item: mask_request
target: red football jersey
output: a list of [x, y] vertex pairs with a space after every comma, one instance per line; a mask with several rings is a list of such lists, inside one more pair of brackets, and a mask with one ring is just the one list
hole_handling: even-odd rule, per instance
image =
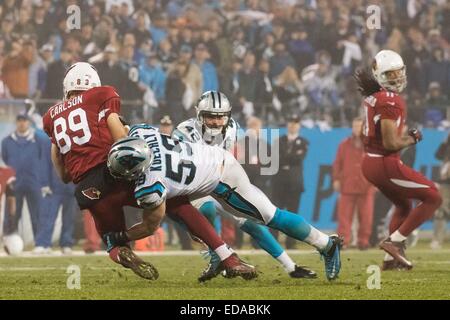
[[395, 154], [395, 152], [389, 151], [384, 148], [381, 131], [381, 120], [386, 119], [394, 120], [397, 123], [398, 133], [401, 136], [406, 117], [406, 106], [402, 97], [395, 93], [386, 90], [382, 90], [368, 97], [364, 100], [365, 118], [363, 129], [364, 143], [366, 152], [381, 155], [386, 155]]
[[6, 189], [7, 185], [15, 180], [15, 172], [13, 168], [9, 167], [0, 167], [0, 197], [2, 196]]
[[120, 98], [114, 88], [109, 86], [102, 86], [93, 88], [82, 93], [81, 94], [54, 106], [49, 109], [43, 118], [44, 130], [51, 139], [52, 142], [58, 146], [60, 152], [63, 156], [64, 165], [69, 173], [74, 183], [78, 183], [82, 175], [91, 169], [102, 163], [106, 163], [108, 153], [113, 142], [111, 134], [107, 126], [107, 118], [113, 113], [120, 114]]

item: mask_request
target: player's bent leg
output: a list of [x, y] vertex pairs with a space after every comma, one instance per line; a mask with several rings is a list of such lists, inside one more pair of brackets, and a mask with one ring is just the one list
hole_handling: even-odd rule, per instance
[[209, 222], [203, 215], [199, 213], [197, 209], [191, 205], [187, 197], [178, 197], [169, 200], [167, 203], [167, 212], [170, 217], [174, 216], [176, 220], [182, 220], [192, 235], [204, 241], [206, 245], [214, 250], [220, 258], [221, 262], [214, 266], [209, 265], [208, 267], [199, 278], [200, 282], [210, 280], [225, 270], [229, 277], [234, 277], [239, 276], [245, 279], [252, 279], [257, 277], [257, 273], [255, 267], [243, 262], [236, 254], [232, 252], [217, 234], [212, 226]]
[[213, 196], [232, 213], [258, 220], [270, 227], [281, 231], [287, 235], [298, 240], [303, 241], [317, 248], [325, 260], [325, 266], [327, 278], [331, 280], [337, 278], [341, 267], [340, 250], [342, 243], [342, 239], [338, 237], [330, 237], [315, 228], [306, 222], [301, 216], [288, 211], [276, 208], [263, 192], [249, 182], [248, 177], [242, 167], [230, 154], [225, 161], [225, 167], [222, 175], [221, 180], [213, 192]]
[[247, 233], [254, 239], [255, 239], [259, 246], [268, 253], [275, 259], [282, 264], [286, 272], [293, 278], [316, 278], [317, 274], [313, 271], [301, 266], [296, 265], [295, 263], [289, 256], [285, 251], [280, 244], [270, 232], [267, 227], [256, 223], [250, 220], [246, 220], [240, 227], [240, 229]]

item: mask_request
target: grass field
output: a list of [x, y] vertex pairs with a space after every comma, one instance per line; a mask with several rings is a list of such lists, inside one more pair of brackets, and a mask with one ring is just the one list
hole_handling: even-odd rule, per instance
[[[205, 265], [205, 261], [197, 254], [189, 256], [146, 256], [145, 259], [153, 262], [160, 272], [160, 278], [156, 281], [150, 282], [139, 278], [130, 271], [114, 264], [105, 256], [21, 258], [7, 257], [0, 258], [0, 299], [231, 299], [450, 299], [450, 248], [434, 251], [425, 248], [409, 249], [408, 255], [414, 262], [415, 268], [408, 272], [385, 272], [381, 274], [381, 289], [368, 290], [366, 283], [368, 276], [367, 267], [373, 264], [377, 265], [383, 256], [382, 252], [375, 249], [363, 252], [349, 250], [342, 253], [343, 269], [339, 279], [331, 283], [326, 280], [323, 271], [323, 264], [318, 255], [310, 251], [292, 254], [293, 259], [300, 264], [307, 265], [318, 272], [320, 278], [313, 280], [298, 280], [289, 278], [273, 259], [264, 254], [241, 254], [242, 258], [257, 266], [260, 272], [259, 277], [252, 281], [219, 277], [204, 284], [197, 283], [197, 277]], [[79, 265], [81, 272], [81, 289], [68, 290], [66, 283], [68, 278], [67, 267], [74, 264]]]

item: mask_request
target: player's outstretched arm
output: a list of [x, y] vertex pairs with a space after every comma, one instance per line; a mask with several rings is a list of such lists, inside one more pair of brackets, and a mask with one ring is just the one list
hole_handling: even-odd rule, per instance
[[164, 200], [159, 206], [151, 209], [148, 208], [143, 210], [143, 221], [140, 223], [135, 225], [129, 229], [128, 229], [126, 233], [130, 241], [131, 240], [136, 240], [144, 238], [153, 234], [159, 227], [161, 222], [164, 217], [166, 209], [166, 203]]
[[126, 137], [128, 135], [128, 131], [126, 127], [123, 124], [121, 120], [119, 115], [116, 113], [112, 113], [107, 117], [107, 122], [108, 128], [110, 132], [114, 142]]
[[58, 147], [54, 144], [52, 142], [51, 151], [51, 159], [57, 173], [61, 180], [65, 183], [69, 183], [72, 179], [68, 173], [65, 168], [62, 160], [62, 156], [59, 151]]
[[399, 151], [403, 149], [412, 145], [416, 144], [418, 141], [410, 135], [404, 136], [398, 134], [398, 130], [396, 122], [394, 120], [386, 119], [381, 119], [381, 130], [384, 149], [385, 148], [390, 151], [395, 152]]

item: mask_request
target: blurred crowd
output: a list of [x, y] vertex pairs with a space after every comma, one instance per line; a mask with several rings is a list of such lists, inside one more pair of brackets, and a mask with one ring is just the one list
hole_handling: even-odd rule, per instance
[[[62, 94], [62, 80], [66, 67], [76, 61], [88, 61], [96, 65], [104, 84], [116, 86], [124, 102], [124, 114], [137, 121], [158, 119], [160, 115], [168, 114], [177, 123], [195, 112], [192, 108], [202, 91], [219, 89], [228, 95], [233, 104], [235, 116], [239, 121], [254, 115], [263, 119], [266, 125], [276, 126], [285, 123], [285, 115], [293, 113], [300, 114], [307, 125], [350, 126], [352, 118], [359, 113], [360, 99], [352, 77], [355, 68], [369, 65], [374, 54], [382, 48], [389, 48], [401, 53], [406, 61], [409, 83], [406, 93], [409, 103], [410, 121], [430, 127], [446, 126], [450, 87], [450, 2], [445, 0], [247, 0], [100, 0], [96, 1], [4, 0], [0, 2], [0, 80], [0, 97], [60, 99]], [[372, 3], [380, 7], [380, 29], [369, 30], [366, 20], [375, 18], [366, 9]], [[65, 10], [71, 5], [80, 5], [79, 29], [69, 30], [75, 20]], [[49, 102], [38, 104], [42, 113], [47, 109]]]

